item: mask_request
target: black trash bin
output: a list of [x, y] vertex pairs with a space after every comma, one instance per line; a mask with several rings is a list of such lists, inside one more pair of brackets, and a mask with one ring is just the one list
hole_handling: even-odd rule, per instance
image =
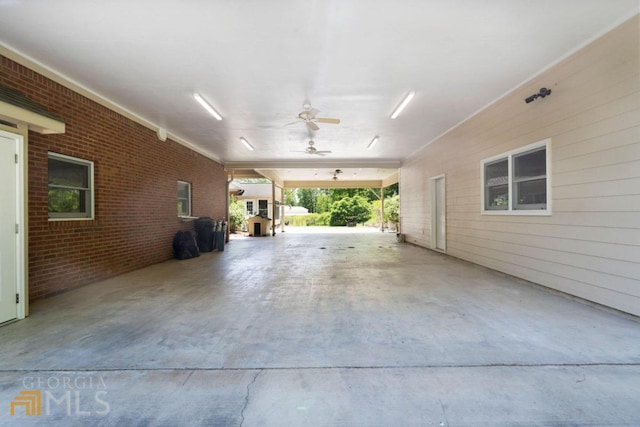
[[200, 252], [210, 252], [214, 250], [214, 232], [216, 225], [216, 221], [209, 217], [200, 217], [194, 221], [194, 227], [197, 234], [197, 242]]
[[224, 251], [225, 242], [226, 238], [226, 234], [227, 222], [221, 221], [217, 223], [216, 230], [214, 233], [215, 250], [220, 251]]
[[174, 253], [176, 258], [182, 260], [198, 257], [200, 255], [198, 246], [196, 242], [196, 239], [192, 231], [178, 231], [175, 235], [173, 241], [173, 245]]

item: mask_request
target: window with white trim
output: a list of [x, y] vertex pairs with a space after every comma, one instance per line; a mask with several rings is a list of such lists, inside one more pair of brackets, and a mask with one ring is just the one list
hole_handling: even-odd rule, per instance
[[48, 216], [50, 220], [66, 220], [93, 219], [94, 215], [94, 166], [93, 162], [56, 153], [48, 152]]
[[482, 193], [482, 214], [507, 214], [546, 215], [551, 214], [550, 197], [551, 193], [550, 178], [550, 138], [537, 143], [481, 161]]
[[253, 209], [254, 202], [250, 200], [246, 201], [246, 213], [249, 215], [253, 216], [254, 214], [254, 207]]
[[187, 182], [181, 181], [177, 181], [177, 200], [178, 216], [191, 216], [191, 184]]
[[269, 216], [268, 204], [268, 200], [258, 200], [258, 215], [262, 217], [263, 218], [268, 218]]

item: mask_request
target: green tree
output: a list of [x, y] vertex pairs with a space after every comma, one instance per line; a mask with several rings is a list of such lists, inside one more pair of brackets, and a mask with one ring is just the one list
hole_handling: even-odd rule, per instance
[[328, 191], [320, 189], [318, 193], [316, 200], [316, 205], [317, 213], [322, 213], [329, 212], [331, 208], [332, 199]]
[[285, 190], [284, 188], [284, 204], [288, 206], [295, 206], [296, 204], [296, 193], [295, 189], [290, 188], [286, 188]]
[[331, 206], [331, 210], [330, 225], [335, 226], [340, 226], [347, 225], [348, 222], [363, 223], [367, 221], [371, 216], [371, 205], [364, 197], [356, 195], [352, 197], [346, 197], [334, 202]]
[[242, 201], [236, 200], [235, 196], [230, 196], [229, 213], [229, 233], [235, 233], [239, 229], [243, 229], [245, 221], [244, 208], [244, 204]]
[[384, 192], [385, 198], [390, 198], [395, 195], [399, 194], [399, 185], [400, 184], [396, 183], [384, 188]]
[[302, 206], [308, 209], [309, 213], [316, 213], [316, 201], [317, 189], [309, 189], [305, 188], [303, 189], [298, 189], [297, 192], [299, 206]]
[[396, 194], [391, 197], [385, 200], [384, 205], [384, 216], [386, 222], [390, 222], [394, 224], [396, 230], [398, 229], [399, 217], [399, 196]]

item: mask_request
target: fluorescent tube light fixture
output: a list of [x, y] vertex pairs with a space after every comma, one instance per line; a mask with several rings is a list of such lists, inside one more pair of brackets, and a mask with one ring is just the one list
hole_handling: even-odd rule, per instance
[[371, 149], [375, 145], [379, 138], [378, 136], [375, 136], [368, 145], [367, 148], [367, 149]]
[[215, 118], [218, 120], [222, 120], [222, 116], [199, 94], [198, 93], [194, 93], [193, 95], [196, 100]]
[[396, 119], [398, 116], [409, 103], [413, 98], [415, 96], [415, 92], [411, 91], [398, 106], [393, 112], [390, 117], [392, 119]]
[[245, 145], [245, 147], [251, 151], [254, 151], [254, 147], [243, 137], [240, 137], [240, 141]]

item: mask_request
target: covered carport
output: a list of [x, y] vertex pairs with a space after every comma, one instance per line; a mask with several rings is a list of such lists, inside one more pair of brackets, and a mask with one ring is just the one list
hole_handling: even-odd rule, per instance
[[[79, 2], [0, 2], [0, 91], [13, 94], [0, 102], [0, 138], [4, 202], [0, 256], [0, 380], [0, 424], [117, 425], [639, 425], [640, 316], [640, 86], [640, 19], [637, 0], [530, 2], [432, 0], [428, 2], [300, 2], [284, 0], [280, 2]], [[230, 179], [244, 174], [269, 178], [273, 196], [284, 188], [338, 185], [379, 189], [397, 180], [400, 184], [402, 244], [390, 233], [359, 233], [345, 227], [333, 234], [279, 232], [275, 238], [233, 240], [226, 250], [183, 261], [172, 260], [171, 239], [177, 231], [191, 230], [196, 217], [226, 218]], [[65, 127], [43, 132], [27, 104], [59, 116]]]
[[[228, 176], [228, 186], [236, 179], [248, 179], [265, 178], [271, 181], [272, 187], [272, 200], [284, 200], [284, 190], [288, 188], [368, 188], [374, 191], [380, 197], [382, 210], [384, 210], [384, 188], [394, 184], [398, 183], [400, 162], [396, 161], [331, 161], [322, 159], [317, 161], [277, 162], [230, 162], [225, 165]], [[272, 218], [285, 217], [284, 205], [273, 203], [270, 214]], [[282, 220], [279, 227], [281, 231], [285, 231], [285, 224]], [[272, 228], [272, 235], [276, 235], [276, 228]]]

